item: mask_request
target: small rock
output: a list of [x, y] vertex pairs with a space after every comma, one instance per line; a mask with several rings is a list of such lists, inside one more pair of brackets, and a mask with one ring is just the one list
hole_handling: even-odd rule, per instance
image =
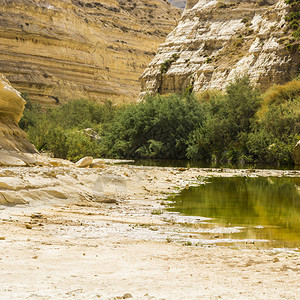
[[5, 237], [0, 237], [0, 240], [5, 240]]
[[123, 299], [127, 299], [132, 298], [134, 297], [129, 293], [127, 293], [123, 295]]
[[38, 218], [39, 219], [43, 217], [41, 213], [35, 213], [31, 215], [31, 218]]
[[62, 166], [62, 162], [60, 161], [50, 161], [50, 165], [54, 167], [58, 167]]
[[93, 168], [105, 168], [105, 162], [101, 159], [93, 159], [91, 166]]
[[31, 258], [36, 259], [39, 257], [36, 255]]
[[78, 167], [86, 167], [90, 166], [93, 162], [93, 157], [85, 157], [81, 159], [77, 162], [76, 163], [75, 165]]
[[25, 224], [25, 227], [28, 229], [32, 229], [32, 226], [29, 224]]
[[110, 204], [116, 204], [117, 202], [117, 200], [112, 198], [110, 199], [97, 199], [97, 202], [101, 203]]
[[279, 262], [280, 261], [276, 256], [273, 261], [273, 263]]

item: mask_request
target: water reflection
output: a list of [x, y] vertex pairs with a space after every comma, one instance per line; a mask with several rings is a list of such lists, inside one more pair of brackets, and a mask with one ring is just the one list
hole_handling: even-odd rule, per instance
[[174, 200], [174, 207], [169, 210], [174, 211], [178, 211], [186, 215], [207, 217], [215, 219], [212, 221], [224, 226], [242, 226], [246, 228], [240, 233], [234, 235], [234, 238], [252, 238], [273, 240], [272, 244], [281, 247], [300, 247], [300, 178], [280, 178], [274, 177], [262, 178], [235, 177], [231, 178], [209, 178], [205, 184], [182, 191]]
[[218, 168], [241, 169], [269, 169], [286, 170], [299, 169], [299, 167], [289, 166], [280, 166], [264, 164], [241, 164], [223, 163], [209, 162], [195, 161], [181, 160], [159, 159], [138, 159], [133, 162], [128, 164], [131, 164], [141, 166], [148, 166], [169, 167], [173, 167], [196, 168]]

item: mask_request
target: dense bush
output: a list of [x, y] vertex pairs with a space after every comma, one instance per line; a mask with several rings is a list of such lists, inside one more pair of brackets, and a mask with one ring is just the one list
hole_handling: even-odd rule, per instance
[[[277, 164], [291, 164], [293, 160], [293, 149], [296, 143], [300, 138], [300, 81], [296, 80], [281, 86], [275, 86], [263, 95], [256, 89], [252, 87], [248, 78], [239, 78], [227, 87], [225, 92], [204, 92], [197, 95], [187, 93], [183, 95], [153, 96], [148, 95], [145, 100], [137, 104], [126, 105], [116, 109], [109, 103], [102, 105], [84, 100], [71, 101], [56, 108], [43, 110], [37, 105], [27, 102], [25, 113], [20, 123], [21, 127], [26, 130], [30, 139], [36, 146], [38, 150], [53, 152], [54, 156], [76, 160], [86, 155], [126, 158], [154, 158], [189, 159], [205, 161], [230, 162], [257, 162]], [[101, 137], [100, 141], [92, 140], [81, 131], [88, 127], [94, 129]]]
[[49, 151], [56, 157], [66, 158], [72, 160], [77, 160], [87, 155], [96, 156], [102, 156], [103, 153], [100, 141], [94, 140], [83, 133], [81, 129], [92, 128], [97, 134], [102, 134], [103, 129], [103, 125], [112, 119], [116, 109], [108, 101], [104, 106], [87, 100], [75, 100], [58, 107], [42, 110], [39, 105], [34, 104], [25, 96], [27, 102], [23, 117], [20, 122], [20, 127], [26, 131], [31, 142], [36, 146], [39, 151]]
[[184, 98], [174, 94], [167, 97], [158, 95], [154, 96], [149, 96], [143, 101], [138, 104], [132, 104], [122, 110], [108, 129], [105, 135], [105, 143], [108, 156], [135, 158], [171, 158], [182, 159], [186, 157], [186, 151], [187, 145], [186, 140], [190, 132], [201, 126], [205, 114], [199, 102], [195, 97], [188, 95]]

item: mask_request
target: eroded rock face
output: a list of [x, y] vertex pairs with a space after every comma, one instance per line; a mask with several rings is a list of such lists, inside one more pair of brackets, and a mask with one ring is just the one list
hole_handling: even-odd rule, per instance
[[130, 101], [135, 101], [140, 90], [139, 77], [154, 56], [159, 45], [176, 25], [182, 12], [164, 0], [134, 0], [130, 1], [116, 0], [103, 0], [99, 1], [91, 0], [2, 0], [0, 7], [0, 72], [4, 74], [15, 88], [22, 92], [28, 93], [31, 99], [36, 100], [48, 105], [71, 99], [87, 98], [99, 101], [112, 100], [117, 102]]
[[[259, 86], [263, 90], [275, 83], [280, 84], [290, 80], [299, 71], [299, 54], [288, 51], [285, 45], [290, 35], [285, 19], [289, 8], [283, 0], [253, 1], [228, 1], [188, 0], [187, 6], [177, 27], [167, 38], [165, 43], [161, 45], [157, 54], [141, 77], [142, 92], [159, 93], [181, 92], [188, 88], [196, 92], [209, 89], [222, 89], [237, 76], [248, 75], [253, 83]], [[169, 66], [165, 63], [169, 61]]]
[[[24, 132], [19, 128], [18, 123], [22, 116], [24, 108], [25, 100], [21, 97], [19, 92], [12, 87], [4, 76], [0, 74], [0, 150], [9, 150], [25, 152], [36, 152], [35, 147], [26, 140], [26, 136]], [[0, 165], [1, 163], [2, 158], [5, 163], [6, 159], [0, 157]]]

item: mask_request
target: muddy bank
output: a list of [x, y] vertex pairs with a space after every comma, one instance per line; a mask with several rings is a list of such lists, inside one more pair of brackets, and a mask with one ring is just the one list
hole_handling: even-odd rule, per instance
[[[202, 218], [185, 217], [165, 212], [166, 198], [186, 187], [200, 184], [203, 178], [211, 176], [300, 176], [300, 171], [250, 170], [164, 168], [118, 165], [106, 165], [99, 168], [77, 168], [72, 164], [64, 164], [59, 167], [40, 164], [42, 166], [28, 167], [0, 167], [0, 202], [7, 205], [0, 206], [0, 294], [6, 299], [55, 299], [59, 298], [92, 299], [118, 299], [131, 296], [135, 299], [294, 299], [300, 298], [300, 253], [284, 249], [268, 250], [259, 249], [258, 244], [248, 241], [243, 241], [224, 247], [214, 239], [216, 232], [226, 230], [209, 228], [207, 232], [201, 231], [195, 224], [206, 221]], [[190, 239], [197, 240], [197, 246], [190, 246]]]

